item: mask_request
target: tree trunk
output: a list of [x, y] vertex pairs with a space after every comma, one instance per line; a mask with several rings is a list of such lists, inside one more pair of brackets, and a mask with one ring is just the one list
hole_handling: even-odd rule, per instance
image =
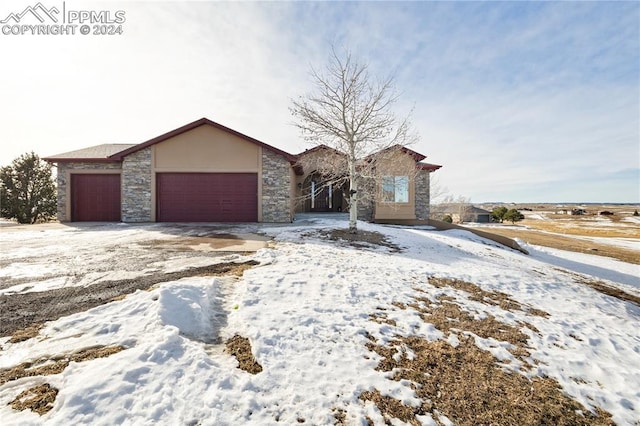
[[357, 233], [357, 211], [358, 197], [357, 188], [356, 169], [355, 162], [352, 156], [350, 156], [349, 161], [349, 169], [350, 191], [350, 199], [349, 203], [350, 207], [349, 212], [349, 232], [353, 234]]

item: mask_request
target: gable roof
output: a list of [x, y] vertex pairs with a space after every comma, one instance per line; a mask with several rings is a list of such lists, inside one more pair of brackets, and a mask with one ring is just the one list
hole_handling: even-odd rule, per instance
[[306, 149], [306, 150], [295, 155], [295, 157], [299, 159], [300, 157], [317, 152], [322, 150], [326, 150], [331, 151], [337, 154], [346, 156], [346, 154], [334, 148], [328, 146], [324, 144], [320, 144], [312, 148]]
[[365, 161], [370, 161], [376, 155], [390, 151], [395, 150], [399, 150], [407, 154], [413, 158], [417, 162], [424, 160], [426, 157], [426, 155], [421, 154], [406, 147], [398, 144], [397, 144], [384, 148], [365, 157]]
[[[416, 169], [429, 171], [430, 172], [436, 171], [442, 167], [441, 165], [420, 162], [426, 158], [426, 156], [401, 145], [396, 144], [376, 152], [366, 157], [364, 161], [371, 161], [374, 157], [377, 154], [395, 149], [400, 150], [413, 158], [416, 162]], [[323, 150], [326, 150], [334, 152], [340, 155], [347, 155], [342, 152], [326, 145], [321, 144], [295, 155], [298, 160], [302, 157], [309, 154]], [[302, 168], [298, 163], [296, 170], [296, 174], [302, 174]]]
[[142, 143], [131, 147], [115, 154], [109, 157], [115, 160], [121, 160], [128, 155], [176, 136], [194, 129], [203, 125], [210, 125], [223, 131], [234, 135], [247, 141], [262, 147], [286, 158], [289, 162], [293, 163], [297, 160], [295, 156], [265, 143], [234, 130], [206, 118], [202, 118], [193, 122], [173, 130]]
[[94, 146], [85, 148], [43, 158], [43, 160], [51, 162], [68, 162], [101, 161], [117, 161], [109, 158], [120, 152], [135, 146], [135, 144], [101, 144]]
[[[51, 156], [42, 159], [53, 163], [72, 162], [117, 162], [122, 161], [124, 157], [148, 147], [194, 129], [203, 125], [209, 125], [238, 137], [284, 157], [294, 166], [294, 170], [298, 175], [302, 172], [301, 168], [297, 163], [301, 156], [322, 150], [329, 150], [342, 155], [340, 151], [323, 144], [314, 147], [296, 155], [291, 154], [215, 122], [206, 118], [202, 118], [139, 144], [103, 144]], [[416, 168], [423, 170], [435, 171], [443, 166], [421, 162], [426, 156], [401, 145], [394, 145], [377, 152], [378, 153], [398, 148], [416, 160]], [[365, 158], [365, 161], [371, 159], [375, 153]]]
[[50, 156], [43, 160], [56, 163], [59, 162], [115, 162], [122, 161], [124, 157], [148, 147], [194, 129], [203, 125], [210, 125], [225, 132], [232, 134], [238, 137], [284, 157], [293, 165], [297, 160], [297, 157], [279, 149], [208, 119], [203, 118], [168, 132], [139, 144], [104, 144], [56, 155]]

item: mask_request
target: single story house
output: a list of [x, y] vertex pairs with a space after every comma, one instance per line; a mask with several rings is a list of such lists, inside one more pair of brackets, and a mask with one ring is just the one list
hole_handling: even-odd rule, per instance
[[[105, 144], [51, 156], [44, 159], [57, 167], [57, 216], [60, 221], [185, 222], [291, 222], [296, 212], [317, 211], [345, 211], [348, 207], [348, 190], [320, 185], [320, 176], [313, 170], [303, 170], [299, 160], [310, 152], [294, 155], [207, 119], [203, 118], [139, 144]], [[415, 164], [416, 174], [406, 181], [402, 200], [377, 200], [370, 209], [359, 214], [360, 219], [391, 218], [410, 218], [427, 219], [429, 212], [429, 174], [442, 166], [420, 162], [427, 157], [405, 148], [408, 160]]]
[[[488, 223], [492, 221], [491, 217], [491, 213], [487, 210], [471, 205], [452, 203], [453, 204], [441, 205], [438, 210], [441, 215], [450, 215], [454, 223], [462, 223], [466, 222], [477, 223]], [[439, 216], [438, 220], [442, 220]]]

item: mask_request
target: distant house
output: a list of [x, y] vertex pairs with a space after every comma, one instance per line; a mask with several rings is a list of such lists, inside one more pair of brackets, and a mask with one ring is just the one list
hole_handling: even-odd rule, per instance
[[[461, 223], [465, 222], [478, 223], [487, 223], [491, 222], [491, 213], [489, 211], [475, 206], [456, 203], [452, 203], [439, 207], [438, 212], [442, 215], [450, 215], [454, 223]], [[437, 220], [441, 220], [442, 218], [438, 216]]]
[[[348, 207], [348, 190], [327, 185], [315, 170], [305, 170], [298, 164], [301, 156], [327, 154], [321, 149], [294, 155], [207, 119], [203, 118], [142, 143], [134, 145], [106, 144], [51, 156], [44, 160], [57, 165], [57, 216], [60, 221], [187, 222], [292, 222], [295, 212], [318, 211], [345, 211]], [[378, 200], [368, 210], [359, 215], [360, 219], [392, 218], [429, 219], [429, 175], [441, 166], [420, 162], [427, 157], [400, 146], [406, 161], [416, 170], [415, 176], [388, 176], [394, 181], [392, 197]], [[378, 193], [386, 194], [382, 181]], [[306, 196], [307, 203], [301, 204], [297, 201]]]
[[488, 223], [491, 221], [491, 212], [484, 209], [472, 206], [465, 212], [464, 217], [464, 222]]

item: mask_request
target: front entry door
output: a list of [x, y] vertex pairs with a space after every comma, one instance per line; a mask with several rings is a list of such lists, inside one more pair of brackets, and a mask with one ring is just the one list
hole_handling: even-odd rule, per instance
[[325, 185], [321, 187], [319, 183], [312, 179], [311, 186], [311, 211], [318, 212], [327, 212], [332, 211], [332, 197], [333, 193], [331, 184]]

